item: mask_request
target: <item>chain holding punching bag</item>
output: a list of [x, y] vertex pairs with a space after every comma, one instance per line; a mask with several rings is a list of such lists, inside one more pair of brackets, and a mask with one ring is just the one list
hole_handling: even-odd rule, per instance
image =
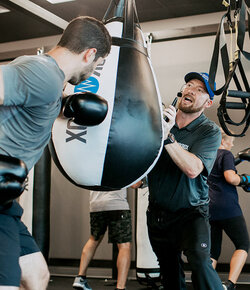
[[91, 77], [75, 87], [70, 85], [66, 87], [66, 94], [88, 91], [97, 94], [108, 101], [108, 113], [105, 119], [101, 124], [92, 127], [78, 126], [71, 119], [58, 118], [53, 127], [50, 148], [54, 161], [63, 174], [73, 183], [78, 186], [89, 189], [110, 191], [129, 186], [144, 177], [152, 168], [156, 162], [162, 149], [163, 143], [161, 100], [155, 77], [148, 54], [145, 40], [139, 24], [134, 0], [125, 0], [118, 3], [112, 0], [103, 20], [112, 38], [111, 53], [95, 71]]

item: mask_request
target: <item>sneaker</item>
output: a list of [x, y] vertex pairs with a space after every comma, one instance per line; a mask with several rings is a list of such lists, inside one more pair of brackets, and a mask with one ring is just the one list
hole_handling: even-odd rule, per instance
[[230, 281], [227, 281], [223, 283], [223, 289], [226, 290], [232, 290], [236, 289], [236, 285], [234, 284]]
[[76, 276], [73, 284], [73, 288], [78, 289], [88, 290], [92, 290], [92, 289], [88, 284], [87, 279], [85, 279], [79, 276], [77, 276], [77, 278]]

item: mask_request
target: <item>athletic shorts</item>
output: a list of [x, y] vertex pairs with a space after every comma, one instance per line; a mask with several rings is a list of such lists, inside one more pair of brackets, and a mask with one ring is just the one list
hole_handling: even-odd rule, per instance
[[115, 211], [92, 212], [91, 211], [90, 215], [91, 235], [96, 239], [94, 240], [99, 240], [101, 236], [103, 236], [108, 228], [109, 243], [118, 243], [118, 244], [122, 243], [131, 242], [132, 240], [132, 233], [131, 210], [113, 210]]
[[15, 216], [4, 214], [0, 212], [0, 286], [14, 286], [19, 287], [21, 278], [21, 270], [19, 264], [19, 257], [22, 256], [40, 251], [33, 238], [28, 231], [26, 226], [22, 223], [19, 216]]
[[222, 236], [223, 230], [231, 240], [235, 246], [236, 250], [245, 250], [247, 253], [249, 249], [249, 237], [247, 228], [244, 216], [239, 216], [222, 220], [210, 221], [211, 229], [211, 257], [217, 261], [221, 253], [222, 238], [223, 234]]

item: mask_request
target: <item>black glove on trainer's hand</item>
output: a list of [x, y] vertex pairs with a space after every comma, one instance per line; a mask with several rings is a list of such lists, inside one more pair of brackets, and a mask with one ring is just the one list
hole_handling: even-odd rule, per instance
[[79, 125], [88, 126], [94, 126], [100, 124], [105, 118], [107, 114], [108, 110], [108, 104], [106, 100], [95, 94], [88, 92], [82, 93], [77, 93], [64, 98], [63, 100], [62, 109], [63, 115], [68, 118], [72, 118], [75, 123]]
[[246, 192], [250, 192], [250, 176], [246, 174], [241, 174], [243, 175], [239, 175], [241, 180], [240, 181], [239, 187], [240, 185]]
[[24, 190], [26, 185], [25, 180], [28, 174], [28, 170], [24, 162], [20, 159], [9, 156], [1, 155], [0, 153], [0, 205], [4, 205], [20, 196]]

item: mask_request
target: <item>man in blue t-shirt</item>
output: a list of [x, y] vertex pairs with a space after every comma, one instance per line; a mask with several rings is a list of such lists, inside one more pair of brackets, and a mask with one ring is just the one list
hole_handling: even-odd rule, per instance
[[210, 213], [211, 237], [211, 258], [215, 269], [221, 252], [222, 237], [223, 229], [235, 246], [235, 250], [230, 263], [230, 270], [228, 280], [224, 284], [225, 289], [231, 290], [236, 289], [235, 285], [247, 258], [249, 246], [249, 238], [246, 223], [241, 208], [240, 208], [236, 186], [241, 185], [242, 176], [238, 175], [235, 166], [234, 157], [230, 150], [233, 147], [234, 137], [226, 135], [221, 128], [222, 137], [221, 144], [218, 150], [216, 160], [214, 166], [208, 179], [210, 203], [209, 205]]
[[57, 46], [44, 55], [34, 56], [23, 56], [6, 65], [0, 66], [0, 195], [0, 290], [10, 289], [14, 290], [19, 288], [31, 290], [41, 290], [46, 289], [49, 277], [48, 269], [44, 259], [34, 240], [21, 220], [23, 210], [17, 202], [10, 199], [11, 195], [22, 181], [26, 171], [31, 169], [41, 156], [50, 139], [52, 126], [61, 109], [62, 95], [63, 89], [67, 82], [75, 85], [88, 78], [97, 66], [109, 54], [111, 46], [111, 37], [102, 22], [90, 17], [77, 17], [71, 21], [65, 30]]
[[179, 100], [177, 113], [172, 105], [163, 112], [169, 121], [164, 121], [164, 133], [165, 137], [164, 146], [160, 157], [152, 171], [148, 175], [149, 199], [149, 205], [147, 213], [147, 222], [150, 242], [159, 262], [163, 285], [164, 289], [171, 289], [175, 290], [186, 289], [183, 262], [181, 258], [182, 253], [186, 256], [192, 272], [192, 282], [195, 289], [223, 290], [222, 282], [212, 266], [210, 258], [210, 232], [208, 216], [208, 187], [206, 182], [213, 165], [220, 142], [221, 135], [218, 126], [207, 118], [203, 113], [205, 109], [211, 107], [214, 94], [208, 83], [208, 74], [191, 72], [185, 76], [186, 84], [182, 92], [182, 96]]

